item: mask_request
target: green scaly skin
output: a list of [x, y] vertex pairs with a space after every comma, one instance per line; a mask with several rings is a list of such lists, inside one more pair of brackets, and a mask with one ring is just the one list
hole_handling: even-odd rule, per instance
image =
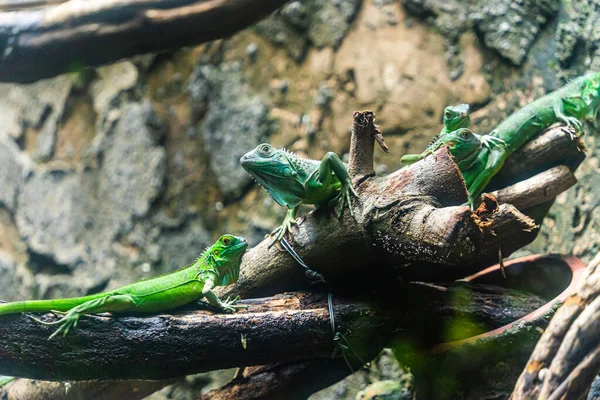
[[260, 185], [264, 187], [278, 204], [288, 208], [286, 216], [281, 226], [274, 230], [271, 234], [276, 235], [270, 246], [281, 240], [294, 224], [298, 207], [302, 204], [329, 205], [340, 200], [341, 205], [337, 215], [340, 217], [347, 202], [350, 214], [354, 217], [351, 201], [351, 195], [358, 197], [353, 188], [345, 165], [335, 153], [329, 151], [320, 161], [302, 158], [284, 149], [275, 149], [271, 145], [264, 143], [244, 155], [240, 160], [242, 166]]
[[425, 151], [420, 154], [410, 154], [406, 155], [401, 158], [401, 163], [405, 165], [413, 164], [431, 154], [440, 147], [437, 142], [451, 132], [455, 131], [462, 128], [468, 128], [470, 124], [470, 108], [468, 104], [459, 104], [461, 105], [449, 106], [444, 109], [443, 118], [443, 123], [444, 125], [440, 132], [432, 141]]
[[248, 246], [245, 239], [231, 235], [223, 235], [215, 244], [207, 248], [195, 262], [180, 270], [128, 285], [109, 291], [82, 297], [45, 300], [22, 301], [0, 304], [0, 315], [25, 312], [41, 313], [50, 312], [65, 314], [59, 321], [48, 323], [32, 317], [36, 321], [46, 325], [60, 325], [49, 339], [61, 333], [64, 337], [71, 328], [75, 328], [79, 319], [82, 315], [106, 312], [131, 312], [152, 313], [173, 309], [204, 298], [212, 305], [224, 312], [234, 312], [236, 308], [245, 307], [234, 305], [237, 299], [222, 302], [211, 289], [215, 287], [228, 285], [237, 282], [242, 257]]
[[574, 128], [578, 134], [583, 134], [582, 120], [588, 120], [596, 124], [600, 107], [600, 72], [594, 72], [573, 80], [563, 87], [529, 104], [507, 118], [490, 133], [488, 137], [502, 140], [505, 145], [482, 149], [474, 166], [463, 173], [469, 192], [469, 199], [468, 204], [473, 208], [480, 194], [492, 178], [502, 167], [506, 159], [511, 154], [544, 129], [555, 123], [564, 123], [568, 126]]

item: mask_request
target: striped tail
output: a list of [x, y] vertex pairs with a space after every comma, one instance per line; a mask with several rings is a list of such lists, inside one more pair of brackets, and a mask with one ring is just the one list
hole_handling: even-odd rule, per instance
[[67, 311], [76, 306], [99, 297], [105, 296], [107, 293], [99, 293], [92, 295], [80, 297], [48, 300], [36, 300], [20, 301], [5, 303], [0, 303], [0, 315], [4, 315], [9, 314], [25, 312], [35, 312], [39, 313], [53, 311], [51, 310], [62, 311]]

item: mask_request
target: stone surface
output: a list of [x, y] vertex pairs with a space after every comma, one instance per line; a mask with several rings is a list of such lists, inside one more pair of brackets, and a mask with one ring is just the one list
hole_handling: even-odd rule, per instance
[[[189, 87], [200, 87], [192, 91], [192, 103], [200, 100], [193, 96], [208, 96], [208, 106], [202, 123], [199, 128], [202, 133], [205, 149], [210, 157], [210, 167], [224, 196], [228, 199], [234, 199], [239, 198], [245, 188], [251, 181], [249, 175], [241, 173], [239, 165], [240, 157], [266, 139], [273, 130], [272, 122], [268, 115], [269, 109], [262, 99], [246, 85], [238, 63], [226, 64], [223, 68], [217, 68], [206, 65], [197, 67]], [[206, 86], [209, 90], [199, 89]]]
[[72, 84], [72, 79], [70, 75], [59, 76], [59, 77], [40, 81], [32, 84], [22, 85], [0, 84], [0, 122], [0, 132], [19, 139], [23, 136], [27, 129], [41, 130], [46, 129], [49, 135], [55, 132], [57, 123], [62, 116], [66, 100], [71, 90]]
[[16, 221], [19, 233], [26, 243], [32, 256], [38, 257], [40, 263], [49, 265], [55, 263], [68, 271], [80, 263], [89, 264], [110, 248], [117, 235], [131, 229], [132, 218], [144, 216], [161, 189], [165, 174], [165, 149], [155, 146], [141, 104], [131, 103], [124, 107], [121, 118], [100, 144], [97, 150], [102, 161], [99, 169], [78, 170], [71, 168], [62, 169], [36, 170], [25, 182], [18, 201], [19, 207], [16, 213]]
[[493, 2], [479, 1], [471, 11], [470, 18], [476, 28], [483, 36], [485, 45], [495, 50], [500, 54], [517, 65], [521, 65], [534, 42], [541, 28], [548, 20], [556, 15], [560, 4], [560, 0], [527, 0], [521, 1], [503, 0]]
[[11, 138], [6, 135], [0, 134], [0, 186], [3, 190], [0, 190], [0, 203], [13, 212], [16, 206], [17, 195], [22, 185], [26, 175], [31, 167], [31, 163], [26, 155], [23, 154]]
[[481, 35], [486, 46], [496, 51], [502, 56], [517, 65], [522, 65], [529, 50], [533, 45], [537, 36], [544, 25], [558, 13], [560, 0], [523, 0], [519, 1], [505, 0], [491, 2], [483, 0], [478, 0], [471, 2], [463, 2], [456, 0], [404, 0], [405, 8], [413, 14], [420, 17], [432, 16], [432, 21], [437, 28], [450, 39], [454, 39], [472, 27]]

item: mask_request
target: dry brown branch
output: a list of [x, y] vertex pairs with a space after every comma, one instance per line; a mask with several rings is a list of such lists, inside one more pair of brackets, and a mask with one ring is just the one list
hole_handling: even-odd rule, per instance
[[559, 194], [578, 183], [574, 175], [567, 166], [559, 165], [534, 176], [503, 189], [490, 193], [495, 197], [499, 203], [508, 203], [514, 205], [517, 209], [522, 210], [547, 202], [555, 198]]
[[[226, 368], [332, 357], [333, 339], [326, 293], [314, 294], [300, 292], [244, 301], [250, 308], [233, 314], [214, 314], [208, 311], [194, 311], [177, 314], [114, 318], [102, 317], [83, 317], [76, 330], [65, 337], [46, 340], [55, 327], [42, 326], [24, 315], [3, 316], [0, 326], [0, 355], [2, 359], [0, 374], [49, 380], [122, 379], [168, 379], [194, 373]], [[457, 290], [464, 290], [463, 285], [445, 290], [421, 285], [407, 285], [400, 290], [377, 291], [377, 295], [365, 293], [359, 297], [333, 297], [336, 329], [345, 334], [354, 348], [364, 359], [368, 359], [382, 348], [398, 330], [416, 335], [426, 345], [440, 342], [441, 327], [457, 313], [471, 316], [487, 328], [500, 326], [518, 315], [526, 315], [544, 301], [507, 290], [492, 291], [472, 286], [474, 303], [470, 304], [453, 304], [452, 297]], [[477, 305], [488, 305], [487, 312], [482, 316]], [[242, 334], [246, 339], [247, 347], [243, 348], [241, 340]]]
[[0, 81], [26, 83], [80, 69], [85, 66], [97, 66], [140, 54], [166, 51], [226, 37], [243, 29], [266, 16], [285, 3], [284, 0], [96, 0], [92, 1], [71, 1], [30, 11], [0, 12]]
[[514, 389], [511, 398], [515, 400], [549, 399], [552, 395], [562, 399], [580, 399], [585, 395], [593, 379], [599, 371], [598, 348], [600, 340], [600, 252], [588, 266], [584, 278], [576, 292], [568, 298], [563, 306], [559, 309], [536, 346]]

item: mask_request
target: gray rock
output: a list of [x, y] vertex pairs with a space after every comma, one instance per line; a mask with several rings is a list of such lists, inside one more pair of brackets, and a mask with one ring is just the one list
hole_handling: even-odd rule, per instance
[[34, 156], [37, 161], [42, 162], [48, 161], [52, 156], [54, 152], [56, 143], [56, 124], [52, 125], [46, 125], [42, 130], [38, 138], [37, 148], [36, 152]]
[[38, 172], [26, 180], [22, 191], [19, 196], [19, 205], [16, 215], [16, 222], [19, 233], [32, 253], [44, 256], [56, 263], [63, 265], [73, 265], [86, 259], [86, 245], [88, 229], [93, 230], [94, 214], [93, 209], [95, 201], [92, 194], [88, 193], [81, 183], [81, 176], [72, 170], [54, 170]]
[[[204, 66], [197, 68], [190, 83], [190, 87], [196, 86], [209, 88], [208, 93], [209, 102], [206, 113], [200, 127], [204, 143], [204, 149], [210, 154], [210, 167], [216, 177], [217, 183], [223, 194], [227, 199], [236, 199], [240, 197], [244, 189], [251, 181], [250, 176], [243, 171], [239, 164], [239, 158], [245, 153], [256, 146], [273, 131], [273, 123], [268, 117], [269, 109], [259, 96], [253, 92], [245, 83], [238, 65], [232, 64], [220, 69]], [[192, 94], [201, 92], [204, 97], [204, 90], [190, 89], [191, 97], [190, 101], [192, 105], [198, 101]]]
[[90, 264], [106, 258], [117, 235], [128, 232], [131, 228], [133, 218], [145, 216], [162, 188], [166, 170], [164, 148], [155, 144], [155, 136], [147, 124], [149, 111], [137, 103], [131, 103], [122, 108], [121, 117], [111, 130], [104, 135], [97, 149], [100, 167], [96, 169], [76, 170], [38, 170], [26, 181], [18, 198], [19, 206], [16, 215], [17, 229], [28, 247], [33, 260], [38, 260], [40, 264], [56, 265], [51, 269], [55, 272], [67, 272], [79, 264]]
[[6, 293], [12, 292], [14, 291], [12, 287], [14, 283], [15, 276], [17, 265], [10, 255], [4, 251], [0, 250], [0, 277], [3, 277], [0, 280], [0, 293], [2, 297], [1, 299], [5, 301], [7, 300]]
[[318, 47], [338, 47], [341, 43], [347, 32], [360, 4], [359, 0], [331, 0], [329, 1], [315, 1], [311, 2], [310, 23], [308, 29], [308, 35], [314, 45]]
[[55, 133], [57, 124], [63, 114], [66, 100], [71, 90], [72, 84], [71, 76], [64, 75], [56, 78], [44, 80], [31, 84], [0, 84], [0, 122], [0, 131], [20, 140], [27, 127], [38, 129], [47, 129], [50, 133]]
[[26, 174], [30, 167], [27, 157], [22, 154], [14, 141], [7, 136], [0, 135], [0, 188], [0, 204], [4, 205], [9, 211], [14, 211], [17, 203], [17, 194], [22, 186]]
[[501, 55], [517, 65], [521, 65], [534, 42], [542, 26], [551, 18], [557, 14], [560, 4], [560, 0], [528, 0], [520, 2], [515, 2], [511, 0], [505, 0], [490, 2], [481, 0], [473, 7], [470, 17], [475, 27], [482, 35], [486, 46], [496, 50]]
[[102, 154], [102, 165], [98, 178], [98, 195], [103, 200], [100, 204], [109, 206], [105, 211], [113, 213], [114, 219], [123, 222], [130, 220], [134, 216], [142, 216], [147, 213], [153, 200], [157, 197], [163, 186], [166, 172], [166, 156], [164, 148], [156, 145], [156, 135], [148, 124], [149, 115], [154, 112], [137, 103], [129, 103], [123, 109], [121, 117], [110, 134], [108, 134], [100, 147]]
[[291, 58], [297, 61], [301, 61], [305, 56], [308, 46], [308, 41], [305, 34], [292, 23], [291, 23], [279, 13], [275, 13], [270, 16], [257, 23], [252, 29], [258, 34], [275, 44], [283, 47]]
[[587, 400], [599, 400], [600, 398], [600, 376], [596, 376], [596, 377], [592, 383], [589, 393], [588, 392]]
[[[491, 2], [484, 0], [479, 0], [469, 3], [456, 0], [404, 0], [404, 4], [408, 12], [422, 18], [432, 17], [435, 25], [445, 37], [456, 41], [461, 33], [473, 26], [481, 35], [486, 46], [495, 50], [501, 55], [517, 65], [523, 64], [525, 58], [544, 24], [558, 13], [560, 0], [525, 0], [517, 2], [510, 0], [502, 0]], [[460, 72], [456, 70], [455, 75]]]
[[199, 257], [206, 247], [212, 244], [211, 236], [202, 223], [196, 219], [187, 223], [184, 228], [176, 231], [168, 231], [163, 233], [159, 238], [158, 242], [162, 250], [162, 263], [164, 271], [170, 271], [184, 266], [189, 264]]

